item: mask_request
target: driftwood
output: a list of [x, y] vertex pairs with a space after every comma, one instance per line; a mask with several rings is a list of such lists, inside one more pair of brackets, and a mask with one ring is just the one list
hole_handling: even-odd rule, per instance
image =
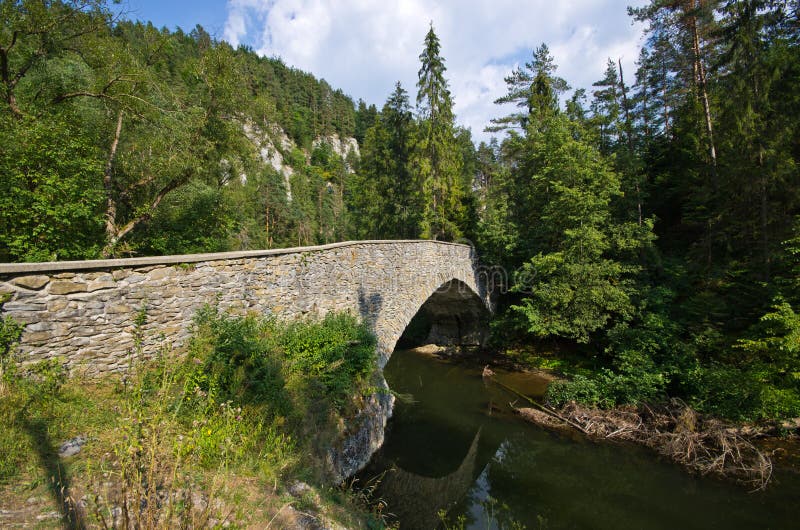
[[[482, 375], [485, 381], [490, 381], [494, 383], [526, 401], [532, 405], [542, 413], [558, 420], [565, 424], [577, 429], [585, 434], [589, 434], [582, 426], [561, 415], [557, 412], [539, 403], [528, 396], [521, 393], [515, 389], [493, 378], [495, 374], [487, 365], [484, 369]], [[511, 404], [512, 409], [516, 411], [517, 409]]]
[[739, 430], [717, 419], [702, 416], [682, 401], [673, 399], [667, 404], [657, 407], [644, 406], [602, 410], [584, 407], [573, 402], [556, 411], [538, 402], [496, 379], [493, 371], [487, 365], [483, 371], [482, 376], [486, 384], [494, 383], [528, 402], [532, 407], [517, 408], [512, 403], [510, 407], [528, 421], [548, 428], [559, 429], [568, 426], [576, 429], [590, 437], [598, 439], [630, 441], [652, 448], [660, 454], [701, 474], [712, 474], [736, 480], [757, 490], [765, 488], [772, 476], [772, 462]]
[[[700, 474], [711, 474], [733, 479], [757, 490], [765, 488], [772, 475], [772, 461], [733, 427], [717, 419], [702, 416], [680, 400], [673, 400], [667, 404], [658, 407], [622, 408], [607, 410], [592, 409], [571, 402], [558, 411], [560, 415], [581, 426], [583, 432], [596, 439], [621, 440], [637, 443], [651, 448], [660, 454]], [[552, 427], [552, 422], [543, 418], [532, 409], [517, 409], [523, 418], [546, 427]]]

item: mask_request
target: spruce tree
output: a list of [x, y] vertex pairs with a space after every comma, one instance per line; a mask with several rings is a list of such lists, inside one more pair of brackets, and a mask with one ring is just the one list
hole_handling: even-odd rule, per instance
[[413, 119], [407, 93], [398, 82], [372, 127], [366, 131], [359, 174], [355, 178], [351, 192], [351, 207], [354, 211], [358, 237], [385, 239], [397, 239], [416, 238], [419, 233], [419, 208], [417, 202], [419, 195], [416, 190], [409, 169], [409, 162], [411, 154], [411, 137], [413, 133]]
[[423, 238], [453, 240], [458, 238], [463, 234], [458, 222], [461, 217], [462, 199], [466, 192], [461, 185], [462, 162], [460, 149], [455, 136], [453, 104], [447, 81], [444, 76], [446, 68], [440, 53], [440, 43], [432, 25], [425, 38], [424, 49], [420, 56], [421, 66], [418, 76], [417, 110], [419, 119], [419, 125], [414, 153], [412, 157], [412, 165], [421, 195], [421, 209], [420, 231]]

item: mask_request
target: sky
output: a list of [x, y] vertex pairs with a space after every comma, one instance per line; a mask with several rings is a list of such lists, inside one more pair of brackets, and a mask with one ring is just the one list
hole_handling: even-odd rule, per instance
[[506, 92], [504, 77], [531, 58], [532, 50], [546, 42], [559, 68], [558, 73], [574, 88], [585, 88], [591, 93], [591, 84], [603, 77], [607, 59], [621, 59], [627, 84], [633, 82], [643, 28], [628, 17], [626, 7], [647, 4], [647, 0], [218, 0], [122, 0], [127, 18], [152, 21], [155, 25], [190, 30], [200, 23], [211, 35], [235, 45], [246, 44], [264, 56], [280, 56], [285, 63], [311, 73], [353, 97], [381, 107], [399, 80], [414, 99], [419, 61], [425, 35], [432, 23], [440, 39], [458, 123], [470, 127], [475, 141], [486, 140], [491, 136], [483, 131], [490, 119], [508, 112], [492, 102]]

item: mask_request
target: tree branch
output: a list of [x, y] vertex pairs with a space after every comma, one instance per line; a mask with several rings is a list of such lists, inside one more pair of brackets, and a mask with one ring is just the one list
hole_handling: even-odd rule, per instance
[[165, 186], [161, 189], [151, 203], [147, 211], [134, 218], [124, 225], [117, 233], [115, 243], [136, 227], [135, 226], [144, 221], [149, 220], [160, 203], [167, 194], [181, 186], [187, 182], [191, 176], [191, 172], [187, 170], [184, 174], [172, 180]]

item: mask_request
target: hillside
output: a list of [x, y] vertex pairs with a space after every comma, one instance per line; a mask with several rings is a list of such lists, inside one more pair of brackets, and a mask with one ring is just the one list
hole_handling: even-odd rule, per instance
[[343, 192], [346, 179], [358, 162], [357, 123], [362, 134], [369, 111], [363, 103], [358, 111], [351, 98], [310, 74], [286, 66], [279, 59], [258, 57], [253, 51], [214, 41], [200, 26], [190, 33], [155, 28], [149, 23], [113, 21], [102, 1], [85, 10], [67, 1], [47, 8], [23, 10], [9, 17], [3, 31], [14, 44], [3, 49], [13, 81], [5, 84], [8, 105], [0, 115], [0, 141], [5, 147], [0, 158], [2, 209], [0, 216], [0, 261], [29, 261], [96, 258], [105, 255], [144, 255], [242, 249], [333, 242], [346, 236], [348, 219], [343, 214]]

